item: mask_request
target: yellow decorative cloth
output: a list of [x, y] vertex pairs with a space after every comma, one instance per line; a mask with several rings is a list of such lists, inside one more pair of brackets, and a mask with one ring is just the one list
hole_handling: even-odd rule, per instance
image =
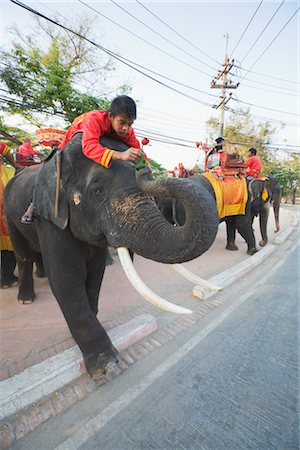
[[245, 214], [246, 203], [248, 198], [248, 194], [246, 181], [245, 177], [240, 178], [226, 177], [222, 179], [217, 179], [210, 174], [212, 173], [206, 172], [203, 175], [211, 184], [214, 190], [219, 217], [220, 219], [226, 217], [226, 216], [243, 215]]
[[4, 189], [9, 180], [14, 176], [15, 170], [13, 167], [9, 167], [3, 164], [0, 164], [0, 250], [13, 250], [13, 246], [9, 237], [8, 232], [4, 211]]

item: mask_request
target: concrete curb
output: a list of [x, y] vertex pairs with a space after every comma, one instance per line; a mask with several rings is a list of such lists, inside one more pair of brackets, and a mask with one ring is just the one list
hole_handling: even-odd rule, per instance
[[[0, 415], [0, 419], [2, 420], [16, 413], [56, 391], [82, 375], [85, 371], [81, 353], [78, 347], [75, 346], [67, 350], [31, 367], [26, 369], [22, 372], [0, 382], [0, 402], [1, 406]], [[120, 352], [157, 330], [157, 323], [155, 318], [148, 314], [143, 314], [107, 332], [114, 345]]]
[[[299, 221], [297, 215], [290, 211], [287, 212], [292, 216], [292, 224], [283, 231], [278, 234], [274, 240], [274, 244], [268, 245], [251, 257], [227, 270], [207, 280], [211, 284], [224, 288], [244, 275], [248, 273], [249, 270], [255, 267], [259, 264], [276, 249], [276, 245], [282, 244], [298, 226]], [[199, 285], [194, 287], [193, 292], [194, 296], [203, 300], [207, 299], [216, 294], [215, 291], [205, 288]]]
[[[223, 289], [241, 277], [249, 272], [249, 270], [255, 267], [263, 261], [268, 256], [277, 248], [273, 245], [268, 245], [257, 253], [242, 262], [231, 268], [224, 271], [208, 280], [212, 284], [219, 286]], [[193, 290], [193, 295], [198, 298], [203, 299], [201, 300], [207, 299], [216, 294], [216, 292], [209, 289], [206, 289], [200, 286], [195, 286]]]

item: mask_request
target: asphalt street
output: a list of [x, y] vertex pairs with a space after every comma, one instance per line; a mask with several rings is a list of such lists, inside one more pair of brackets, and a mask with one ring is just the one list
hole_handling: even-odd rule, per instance
[[63, 415], [53, 418], [16, 444], [13, 449], [101, 449], [105, 450], [160, 449], [231, 449], [299, 449], [298, 359], [299, 291], [299, 249], [291, 246], [282, 246], [272, 261], [266, 262], [238, 284], [217, 295], [226, 295], [226, 302], [208, 315], [200, 322], [179, 334], [175, 338], [136, 363], [110, 382], [102, 386], [87, 399], [77, 404]]

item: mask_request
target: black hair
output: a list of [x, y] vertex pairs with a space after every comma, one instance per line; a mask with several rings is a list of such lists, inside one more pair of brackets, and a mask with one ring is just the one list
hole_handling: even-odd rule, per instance
[[257, 154], [257, 150], [254, 148], [250, 148], [249, 151], [251, 153], [254, 155], [256, 155]]
[[135, 120], [136, 118], [136, 105], [133, 99], [125, 95], [120, 95], [113, 100], [110, 106], [107, 111], [109, 114], [109, 112], [114, 116], [119, 115], [123, 115], [127, 117], [127, 118], [131, 120]]

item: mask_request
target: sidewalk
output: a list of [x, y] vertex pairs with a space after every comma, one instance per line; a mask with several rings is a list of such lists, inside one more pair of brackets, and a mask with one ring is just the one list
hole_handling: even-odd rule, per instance
[[[78, 350], [71, 336], [57, 303], [50, 290], [47, 279], [35, 279], [36, 300], [30, 305], [19, 305], [16, 299], [18, 288], [12, 288], [5, 290], [0, 290], [1, 312], [0, 324], [1, 330], [0, 382], [4, 380], [14, 380], [14, 376], [33, 366], [57, 355], [63, 355], [66, 350], [74, 351]], [[107, 267], [100, 294], [99, 311], [99, 318], [106, 329], [112, 332], [119, 326], [131, 320], [141, 317], [146, 320], [147, 324], [145, 329], [138, 328], [137, 339], [142, 337], [156, 329], [160, 330], [167, 324], [177, 320], [179, 315], [164, 312], [153, 307], [149, 304], [132, 288], [121, 267], [118, 258], [114, 257], [114, 265]], [[230, 252], [225, 250], [225, 224], [221, 224], [216, 241], [208, 252], [195, 260], [183, 265], [200, 278], [222, 281], [219, 274], [237, 265], [243, 266], [252, 260], [256, 264], [266, 251], [271, 253], [274, 241], [280, 243], [280, 234], [284, 240], [296, 225], [296, 209], [294, 217], [289, 208], [281, 207], [281, 231], [279, 236], [274, 234], [273, 211], [270, 211], [269, 228], [269, 243], [267, 247], [253, 257], [246, 255], [246, 244], [238, 234], [237, 241], [240, 251]], [[194, 309], [203, 301], [193, 295], [193, 284], [179, 275], [168, 266], [147, 260], [136, 255], [134, 263], [136, 270], [148, 287], [165, 299], [182, 306]], [[257, 241], [259, 241], [258, 221], [256, 218], [254, 226]]]

